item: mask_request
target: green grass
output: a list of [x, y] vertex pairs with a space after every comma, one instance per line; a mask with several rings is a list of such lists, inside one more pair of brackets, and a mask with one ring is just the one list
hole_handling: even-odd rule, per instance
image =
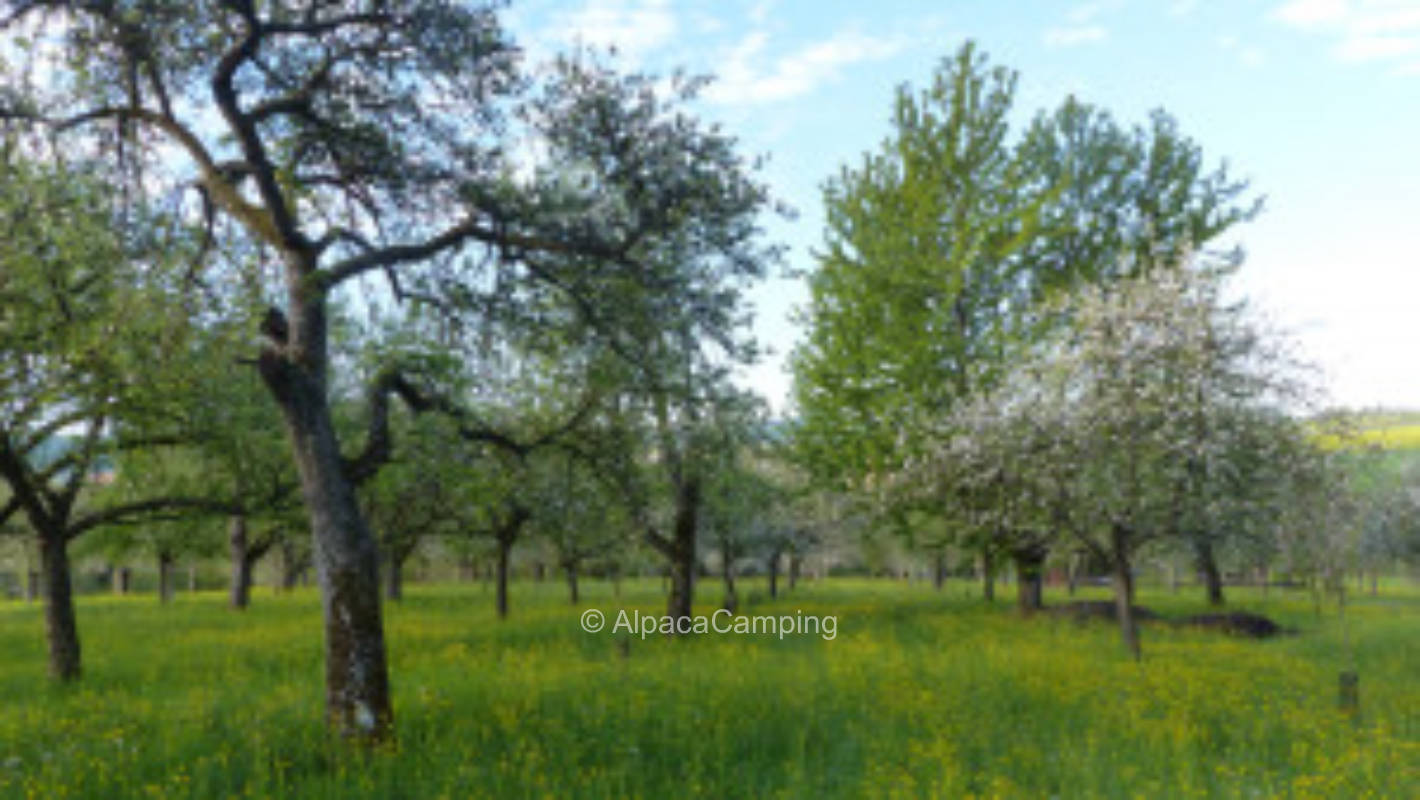
[[[1302, 629], [1299, 636], [1267, 642], [1236, 641], [1206, 632], [1147, 627], [1143, 664], [1128, 661], [1111, 626], [1016, 618], [1006, 601], [988, 609], [965, 583], [937, 594], [924, 584], [838, 580], [804, 585], [772, 604], [761, 597], [746, 613], [837, 614], [836, 639], [710, 636], [679, 640], [633, 638], [625, 655], [618, 634], [584, 634], [558, 583], [514, 585], [512, 621], [494, 620], [491, 594], [478, 586], [417, 586], [388, 612], [399, 750], [362, 758], [330, 746], [323, 735], [318, 602], [310, 592], [277, 598], [262, 590], [246, 615], [228, 612], [217, 594], [184, 595], [165, 609], [149, 597], [81, 599], [79, 611], [87, 674], [77, 687], [54, 687], [45, 680], [40, 611], [16, 601], [0, 605], [0, 797], [298, 797], [302, 798], [627, 797], [1394, 797], [1420, 797], [1420, 592], [1398, 582], [1348, 608], [1347, 631], [1361, 677], [1363, 715], [1358, 725], [1335, 710], [1337, 673], [1351, 662], [1334, 610], [1317, 619], [1306, 596], [1232, 594], [1235, 602]], [[661, 611], [659, 584], [645, 581], [615, 600], [609, 586], [590, 583], [584, 607]], [[1171, 612], [1200, 611], [1196, 596], [1153, 592], [1141, 602]], [[706, 581], [700, 598], [710, 613], [720, 588]]]

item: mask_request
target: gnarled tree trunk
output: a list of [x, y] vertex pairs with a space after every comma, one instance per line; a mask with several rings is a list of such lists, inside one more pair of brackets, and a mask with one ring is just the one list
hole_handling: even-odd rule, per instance
[[274, 341], [263, 351], [260, 363], [263, 379], [280, 407], [293, 453], [312, 530], [314, 563], [321, 589], [325, 633], [326, 707], [328, 723], [339, 734], [366, 741], [381, 741], [392, 735], [392, 719], [380, 592], [376, 541], [359, 510], [352, 482], [348, 478], [332, 422], [326, 386], [328, 339], [325, 297], [304, 279], [315, 267], [308, 253], [287, 253], [291, 310], [294, 314], [288, 333], [282, 323], [266, 326]]

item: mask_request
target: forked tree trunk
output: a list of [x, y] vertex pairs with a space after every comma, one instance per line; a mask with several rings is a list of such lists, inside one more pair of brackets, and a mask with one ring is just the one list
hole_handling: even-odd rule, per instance
[[1196, 564], [1206, 586], [1208, 603], [1213, 606], [1224, 606], [1223, 581], [1211, 543], [1200, 537], [1195, 539], [1194, 547]]
[[358, 741], [377, 742], [392, 736], [392, 718], [381, 603], [376, 542], [359, 509], [332, 424], [326, 384], [328, 338], [324, 296], [304, 278], [315, 268], [309, 253], [287, 253], [292, 318], [288, 335], [280, 330], [267, 332], [277, 338], [262, 352], [260, 372], [281, 409], [300, 480], [313, 535], [313, 558], [321, 590], [325, 646], [327, 722], [334, 732]]
[[50, 676], [65, 683], [77, 680], [81, 674], [81, 651], [74, 610], [67, 541], [62, 533], [43, 533], [38, 538], [41, 567], [40, 589], [43, 597]]
[[231, 567], [232, 572], [229, 589], [229, 604], [232, 609], [243, 610], [249, 607], [255, 559], [250, 555], [247, 520], [244, 515], [236, 514], [229, 519], [229, 540]]
[[1125, 647], [1136, 661], [1140, 660], [1142, 655], [1139, 633], [1133, 610], [1133, 582], [1128, 553], [1128, 530], [1116, 523], [1111, 532], [1112, 545], [1113, 587], [1115, 599], [1116, 613]]

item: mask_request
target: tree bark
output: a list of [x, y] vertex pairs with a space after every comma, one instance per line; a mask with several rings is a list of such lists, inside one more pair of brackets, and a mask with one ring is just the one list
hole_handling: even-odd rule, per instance
[[160, 603], [165, 604], [169, 603], [173, 594], [172, 579], [173, 556], [165, 552], [160, 552], [158, 556], [158, 584], [157, 589]]
[[791, 553], [789, 559], [789, 591], [794, 590], [800, 576], [802, 561], [801, 557], [796, 553]]
[[250, 557], [247, 521], [245, 515], [237, 514], [229, 519], [229, 543], [231, 566], [232, 571], [229, 589], [229, 606], [236, 610], [244, 610], [249, 607], [253, 570], [255, 559]]
[[768, 560], [767, 567], [769, 586], [769, 595], [771, 599], [777, 598], [778, 590], [778, 581], [780, 554], [777, 553]]
[[386, 598], [392, 601], [400, 601], [403, 597], [403, 563], [404, 559], [398, 558], [396, 554], [392, 554], [386, 565], [387, 566], [385, 577]]
[[989, 603], [993, 603], [995, 598], [995, 575], [994, 556], [989, 546], [982, 546], [980, 560], [983, 594], [983, 598]]
[[692, 616], [695, 567], [697, 524], [700, 502], [700, 488], [698, 479], [692, 478], [685, 482], [678, 494], [672, 541], [670, 543], [670, 594], [668, 600], [668, 616], [678, 621]]
[[497, 613], [500, 619], [506, 619], [509, 612], [509, 603], [508, 592], [510, 557], [513, 541], [499, 537], [498, 542], [496, 576], [496, 605]]
[[1197, 567], [1205, 583], [1209, 606], [1222, 606], [1225, 602], [1222, 578], [1211, 543], [1201, 537], [1195, 539], [1194, 548]]
[[131, 569], [125, 566], [114, 568], [112, 575], [112, 590], [115, 595], [125, 595], [130, 591], [131, 581]]
[[81, 676], [81, 652], [74, 609], [67, 541], [61, 533], [46, 533], [39, 536], [39, 547], [41, 567], [41, 592], [43, 596], [50, 676], [67, 683], [76, 680]]
[[941, 591], [945, 584], [947, 568], [946, 561], [946, 556], [944, 552], [939, 551], [935, 554], [933, 566], [933, 585], [935, 590]]
[[722, 572], [725, 588], [725, 597], [724, 606], [732, 615], [738, 611], [738, 597], [732, 559], [722, 557]]
[[1017, 574], [1017, 603], [1019, 612], [1023, 615], [1029, 615], [1043, 608], [1043, 576], [1045, 559], [1048, 551], [1043, 545], [1033, 544], [1013, 549], [1012, 554]]
[[1130, 567], [1128, 549], [1128, 532], [1124, 527], [1117, 524], [1112, 528], [1111, 537], [1112, 542], [1113, 584], [1117, 616], [1124, 645], [1137, 662], [1142, 656], [1139, 634], [1133, 611], [1133, 581]]
[[262, 377], [281, 408], [312, 529], [314, 561], [321, 590], [324, 627], [327, 721], [333, 732], [371, 744], [392, 736], [392, 714], [383, 626], [376, 541], [359, 510], [353, 486], [347, 475], [331, 418], [326, 382], [328, 335], [324, 295], [306, 277], [315, 269], [311, 253], [287, 252], [290, 322], [289, 339], [274, 340], [263, 352], [260, 361]]
[[570, 602], [573, 606], [580, 602], [577, 566], [575, 562], [570, 562], [565, 565], [566, 578], [568, 585]]

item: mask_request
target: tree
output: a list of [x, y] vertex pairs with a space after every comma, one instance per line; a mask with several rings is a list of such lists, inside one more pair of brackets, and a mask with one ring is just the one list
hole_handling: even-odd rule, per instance
[[[375, 542], [356, 500], [355, 487], [388, 456], [388, 435], [375, 429], [354, 458], [343, 454], [331, 412], [330, 304], [337, 292], [367, 276], [384, 276], [394, 297], [424, 296], [472, 318], [526, 292], [577, 307], [611, 338], [622, 338], [611, 292], [642, 291], [690, 308], [721, 305], [675, 262], [651, 257], [662, 232], [715, 233], [713, 225], [753, 216], [763, 199], [725, 136], [698, 124], [681, 110], [700, 84], [679, 81], [667, 101], [649, 78], [615, 76], [586, 58], [560, 60], [542, 80], [540, 94], [518, 71], [518, 53], [488, 8], [438, 0], [409, 0], [350, 8], [317, 2], [265, 6], [249, 3], [184, 6], [73, 5], [39, 0], [0, 5], [11, 32], [35, 24], [66, 43], [60, 80], [28, 83], [29, 95], [11, 99], [5, 116], [43, 122], [60, 134], [84, 134], [128, 165], [132, 190], [195, 187], [211, 216], [272, 255], [274, 275], [255, 267], [246, 275], [275, 301], [264, 321], [259, 371], [281, 411], [310, 520], [325, 623], [327, 717], [332, 728], [366, 744], [389, 738], [392, 722]], [[515, 162], [514, 134], [539, 141], [545, 164]], [[395, 371], [381, 371], [379, 390], [399, 393]]]
[[[892, 132], [881, 148], [825, 184], [828, 229], [817, 271], [810, 277], [809, 340], [794, 353], [796, 398], [803, 421], [795, 433], [799, 460], [817, 476], [854, 490], [877, 494], [893, 472], [931, 447], [931, 435], [956, 435], [941, 424], [967, 396], [990, 389], [1009, 366], [1007, 353], [1047, 334], [1058, 318], [1032, 313], [1039, 303], [1082, 285], [1099, 285], [1173, 264], [1259, 212], [1260, 202], [1246, 200], [1247, 183], [1230, 179], [1224, 166], [1206, 171], [1200, 147], [1182, 134], [1169, 114], [1156, 110], [1146, 126], [1123, 130], [1107, 113], [1069, 97], [1053, 114], [1041, 114], [1016, 142], [1008, 129], [1016, 76], [1002, 67], [991, 68], [970, 41], [939, 68], [930, 87], [915, 95], [907, 86], [898, 90]], [[972, 492], [912, 493], [917, 505], [884, 509], [899, 530], [910, 531], [941, 559], [947, 545], [939, 531], [953, 531], [980, 554], [988, 597], [997, 556], [1008, 553], [1035, 586], [1050, 537], [1044, 533], [951, 525], [963, 516], [941, 504], [980, 505], [1014, 492], [978, 484]]]
[[103, 505], [85, 502], [96, 470], [112, 461], [116, 452], [170, 444], [170, 437], [123, 436], [115, 421], [150, 413], [160, 406], [161, 384], [145, 369], [179, 358], [189, 332], [167, 312], [183, 302], [173, 291], [171, 263], [160, 255], [166, 250], [181, 254], [182, 240], [164, 237], [161, 221], [133, 209], [129, 226], [121, 226], [107, 186], [94, 179], [72, 177], [85, 171], [28, 162], [9, 141], [0, 157], [0, 221], [8, 243], [0, 258], [0, 474], [9, 491], [0, 522], [22, 515], [38, 545], [51, 676], [61, 680], [77, 680], [81, 671], [81, 653], [72, 599], [68, 546], [79, 536], [100, 526], [164, 509], [205, 506], [200, 498], [141, 497]]
[[818, 269], [809, 277], [808, 339], [793, 355], [797, 404], [803, 419], [795, 434], [804, 461], [819, 477], [857, 482], [901, 459], [902, 424], [918, 410], [943, 410], [970, 391], [982, 363], [992, 361], [1008, 328], [1009, 300], [1016, 294], [1016, 253], [1022, 245], [1047, 194], [1038, 190], [1006, 137], [1017, 75], [1003, 67], [991, 67], [970, 41], [942, 63], [928, 88], [917, 93], [905, 85], [896, 92], [892, 133], [877, 153], [867, 154], [857, 168], [844, 167], [823, 189], [828, 229]]

